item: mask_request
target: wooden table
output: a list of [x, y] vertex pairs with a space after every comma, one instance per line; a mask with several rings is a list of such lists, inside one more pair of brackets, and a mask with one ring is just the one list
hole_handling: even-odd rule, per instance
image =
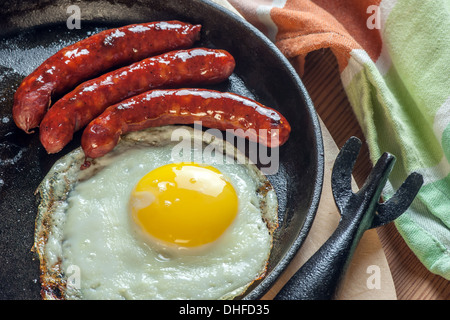
[[[309, 54], [306, 59], [305, 73], [302, 77], [304, 84], [308, 90], [318, 113], [339, 148], [340, 148], [351, 135], [355, 136], [365, 141], [362, 131], [354, 116], [353, 112], [341, 83], [340, 77], [336, 61], [332, 53], [328, 50], [320, 50]], [[376, 230], [378, 234], [390, 268], [398, 300], [450, 300], [450, 282], [443, 278], [428, 271], [408, 247], [396, 229], [395, 224], [391, 223]], [[362, 186], [372, 167], [369, 157], [368, 146], [364, 143], [352, 174], [358, 186]]]

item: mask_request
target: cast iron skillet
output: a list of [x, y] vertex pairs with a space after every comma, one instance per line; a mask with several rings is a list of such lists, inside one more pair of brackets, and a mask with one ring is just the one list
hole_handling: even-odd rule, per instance
[[245, 294], [246, 299], [260, 298], [271, 286], [288, 264], [300, 247], [308, 233], [316, 212], [321, 192], [323, 175], [323, 148], [319, 122], [309, 96], [294, 69], [270, 41], [261, 33], [249, 24], [235, 15], [208, 1], [195, 0], [100, 1], [87, 1], [75, 2], [81, 9], [81, 29], [68, 30], [66, 22], [71, 13], [67, 13], [67, 8], [73, 1], [60, 0], [35, 3], [31, 1], [5, 1], [0, 18], [0, 247], [0, 299], [40, 299], [39, 264], [30, 250], [33, 244], [34, 224], [37, 208], [35, 189], [56, 160], [79, 145], [80, 134], [61, 152], [55, 155], [48, 155], [39, 143], [38, 134], [27, 135], [15, 127], [11, 113], [13, 95], [21, 80], [48, 57], [64, 46], [79, 40], [98, 30], [134, 23], [175, 19], [203, 25], [201, 41], [196, 45], [226, 49], [235, 57], [237, 64], [230, 81], [213, 87], [218, 90], [235, 92], [255, 99], [280, 111], [289, 121], [292, 127], [292, 133], [287, 143], [280, 148], [280, 163], [278, 173], [268, 176], [279, 196], [279, 212], [280, 226], [276, 232], [273, 250], [269, 263], [267, 276], [253, 285]]

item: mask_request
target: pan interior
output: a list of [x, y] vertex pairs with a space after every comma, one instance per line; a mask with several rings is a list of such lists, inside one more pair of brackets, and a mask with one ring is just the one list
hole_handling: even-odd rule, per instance
[[0, 276], [0, 281], [6, 288], [0, 295], [5, 299], [39, 299], [39, 271], [30, 249], [33, 244], [34, 223], [37, 207], [34, 193], [38, 185], [55, 161], [63, 155], [79, 146], [80, 134], [61, 152], [55, 155], [47, 155], [40, 144], [38, 134], [27, 135], [15, 127], [11, 112], [13, 94], [23, 78], [31, 72], [48, 57], [63, 47], [104, 29], [135, 23], [160, 20], [177, 20], [202, 24], [201, 40], [195, 46], [215, 47], [227, 50], [236, 58], [236, 68], [229, 80], [209, 88], [221, 91], [229, 91], [249, 97], [280, 111], [290, 122], [292, 129], [291, 135], [287, 143], [275, 151], [279, 153], [276, 173], [267, 176], [276, 190], [279, 201], [279, 227], [275, 233], [274, 245], [269, 263], [267, 276], [253, 285], [243, 298], [254, 299], [261, 297], [270, 287], [290, 261], [307, 235], [317, 208], [322, 185], [323, 153], [320, 129], [316, 115], [307, 93], [293, 68], [275, 47], [259, 32], [243, 20], [215, 5], [204, 1], [85, 1], [77, 2], [82, 16], [80, 29], [68, 29], [67, 20], [71, 14], [66, 12], [72, 1], [36, 2], [30, 1], [15, 2], [7, 0], [0, 21], [0, 136], [0, 211], [3, 215], [0, 225], [3, 240], [0, 253], [7, 263], [2, 264], [4, 269]]

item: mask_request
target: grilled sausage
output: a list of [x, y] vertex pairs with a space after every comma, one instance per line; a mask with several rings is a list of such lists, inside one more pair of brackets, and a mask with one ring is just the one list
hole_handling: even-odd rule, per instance
[[233, 56], [223, 50], [199, 48], [184, 50], [178, 50], [154, 57], [149, 58], [106, 74], [96, 79], [91, 80], [84, 83], [55, 103], [45, 116], [40, 125], [40, 141], [49, 154], [58, 152], [68, 143], [72, 140], [74, 133], [86, 125], [108, 107], [125, 99], [140, 93], [163, 86], [167, 87], [217, 83], [228, 78], [234, 69], [235, 63]]
[[259, 142], [269, 147], [276, 147], [285, 143], [290, 133], [290, 126], [286, 119], [278, 112], [255, 101], [233, 93], [225, 93], [204, 89], [170, 89], [168, 90], [153, 90], [133, 97], [115, 105], [109, 107], [99, 116], [89, 123], [82, 134], [81, 145], [87, 158], [95, 158], [103, 156], [114, 148], [117, 144], [121, 135], [130, 132], [156, 126], [175, 124], [190, 124], [200, 120], [203, 126], [220, 130], [233, 129], [241, 129], [236, 131], [236, 135], [241, 135], [253, 141]]
[[171, 50], [189, 48], [200, 36], [201, 26], [175, 21], [166, 21], [131, 25], [103, 31], [64, 48], [46, 60], [34, 71], [24, 79], [14, 95], [13, 118], [17, 126], [26, 132], [31, 134], [30, 130], [38, 126], [51, 103], [52, 96], [63, 94], [81, 82], [98, 75], [103, 71], [116, 67], [130, 64], [156, 54], [160, 54]]

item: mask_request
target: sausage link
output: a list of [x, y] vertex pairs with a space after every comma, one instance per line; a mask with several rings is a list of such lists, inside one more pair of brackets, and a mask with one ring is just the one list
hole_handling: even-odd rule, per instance
[[217, 83], [228, 78], [234, 70], [235, 61], [232, 55], [223, 50], [199, 48], [184, 50], [178, 50], [154, 57], [148, 58], [126, 67], [121, 68], [84, 83], [55, 103], [45, 116], [40, 125], [40, 141], [48, 153], [57, 153], [72, 140], [74, 133], [86, 125], [108, 107], [134, 95], [163, 86], [167, 87]]
[[252, 141], [258, 142], [270, 147], [276, 147], [285, 143], [289, 136], [291, 128], [286, 119], [278, 112], [246, 97], [231, 93], [225, 93], [204, 89], [171, 89], [167, 90], [153, 90], [133, 97], [115, 105], [109, 107], [99, 116], [89, 123], [82, 134], [81, 145], [87, 158], [96, 158], [105, 155], [116, 146], [122, 134], [151, 127], [173, 124], [191, 124], [199, 120], [203, 126], [220, 130], [233, 129], [242, 129], [235, 131], [236, 135], [247, 138]]
[[164, 21], [139, 24], [135, 24], [103, 31], [62, 49], [42, 63], [39, 67], [24, 79], [14, 95], [13, 112], [13, 118], [17, 126], [26, 132], [31, 134], [30, 129], [38, 127], [44, 115], [51, 104], [52, 96], [63, 94], [81, 82], [98, 75], [103, 71], [120, 66], [127, 65], [153, 55], [173, 50], [191, 47], [195, 41], [199, 39], [201, 26], [175, 21]]

